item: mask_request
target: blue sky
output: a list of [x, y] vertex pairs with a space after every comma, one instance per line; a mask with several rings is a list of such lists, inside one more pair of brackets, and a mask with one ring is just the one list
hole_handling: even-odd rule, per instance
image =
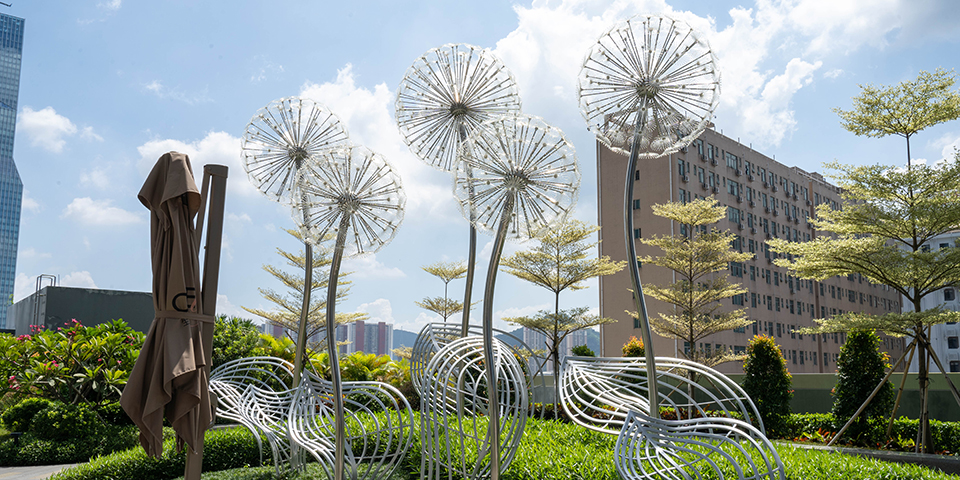
[[[574, 85], [587, 46], [615, 22], [638, 13], [665, 13], [684, 20], [702, 32], [717, 53], [723, 84], [715, 123], [724, 133], [782, 162], [818, 172], [824, 162], [901, 164], [905, 154], [902, 138], [861, 139], [843, 130], [831, 108], [848, 108], [861, 83], [891, 84], [916, 77], [918, 71], [958, 67], [960, 8], [954, 1], [874, 1], [798, 0], [778, 2], [574, 0], [526, 3], [480, 2], [131, 1], [127, 0], [18, 2], [2, 11], [26, 19], [15, 157], [25, 188], [15, 300], [33, 292], [37, 274], [60, 275], [61, 285], [150, 291], [149, 214], [135, 196], [158, 155], [173, 149], [190, 154], [197, 172], [205, 162], [230, 166], [219, 303], [221, 313], [242, 314], [240, 306], [270, 308], [256, 288], [280, 286], [260, 265], [280, 262], [276, 247], [294, 251], [299, 245], [282, 230], [293, 226], [288, 209], [266, 199], [249, 184], [240, 164], [240, 137], [254, 112], [276, 98], [305, 95], [329, 106], [346, 124], [352, 140], [383, 154], [400, 171], [408, 197], [406, 217], [395, 240], [375, 255], [345, 262], [355, 284], [340, 311], [361, 311], [410, 331], [435, 318], [412, 303], [426, 296], [442, 295], [443, 283], [419, 269], [430, 262], [466, 259], [468, 226], [454, 203], [451, 176], [423, 165], [403, 144], [393, 118], [393, 94], [407, 68], [424, 52], [447, 43], [469, 43], [494, 50], [518, 79], [524, 110], [562, 129], [577, 149], [583, 176], [576, 217], [596, 224], [596, 147], [579, 113]], [[552, 293], [500, 274], [494, 306], [497, 317], [530, 314], [552, 305]], [[922, 131], [912, 143], [914, 159], [939, 160], [960, 144], [960, 120]], [[561, 307], [599, 306], [595, 282], [590, 289], [562, 294]], [[482, 281], [493, 237], [481, 235], [476, 298], [482, 297]], [[455, 281], [450, 292], [462, 293], [463, 281]], [[510, 243], [507, 253], [524, 246]]]

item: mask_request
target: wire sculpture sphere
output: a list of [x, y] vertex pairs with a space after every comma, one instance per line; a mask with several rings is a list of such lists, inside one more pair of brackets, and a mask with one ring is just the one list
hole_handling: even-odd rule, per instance
[[490, 443], [488, 437], [488, 420], [492, 414], [500, 418], [500, 470], [505, 471], [515, 456], [527, 418], [529, 395], [524, 371], [511, 349], [497, 338], [493, 341], [497, 384], [498, 412], [489, 412], [487, 375], [483, 349], [483, 337], [467, 336], [450, 342], [431, 359], [424, 376], [425, 383], [421, 400], [421, 441], [423, 446], [420, 478], [433, 479], [447, 478], [447, 472], [470, 479], [489, 478], [491, 474]]
[[398, 88], [395, 105], [397, 122], [405, 142], [416, 155], [433, 167], [450, 172], [455, 168], [460, 145], [484, 123], [495, 118], [520, 112], [520, 99], [516, 82], [512, 74], [495, 55], [487, 49], [465, 44], [448, 44], [441, 47], [432, 49], [416, 60], [406, 73]]
[[342, 221], [347, 221], [348, 233], [344, 250], [353, 256], [376, 252], [393, 239], [403, 219], [406, 199], [400, 178], [384, 157], [362, 146], [350, 146], [328, 151], [319, 156], [311, 157], [298, 171], [297, 181], [298, 198], [293, 207], [293, 217], [305, 240], [314, 244], [318, 243], [328, 235], [337, 233], [341, 227]]
[[641, 15], [619, 23], [600, 37], [585, 56], [578, 81], [578, 91], [581, 113], [598, 140], [613, 151], [629, 156], [638, 119], [643, 119], [638, 146], [640, 158], [650, 159], [674, 153], [697, 138], [710, 122], [719, 98], [720, 77], [716, 65], [716, 58], [707, 41], [701, 38], [684, 22], [661, 16]]
[[[453, 341], [462, 337], [461, 326], [450, 323], [442, 323], [438, 322], [425, 325], [419, 333], [412, 348], [410, 362], [410, 370], [411, 382], [418, 393], [422, 395], [424, 384], [428, 382], [425, 377], [427, 368], [431, 359], [444, 347]], [[545, 385], [544, 374], [543, 370], [547, 359], [541, 351], [535, 350], [525, 343], [522, 338], [516, 336], [506, 331], [494, 328], [493, 333], [500, 339], [507, 339], [509, 343], [505, 343], [512, 351], [515, 357], [524, 359], [527, 367], [527, 384], [532, 391], [536, 385]], [[482, 336], [482, 328], [478, 325], [470, 325], [469, 334], [476, 336]], [[545, 403], [531, 394], [531, 403], [537, 402]]]
[[[455, 180], [454, 189], [462, 214], [479, 229], [495, 232], [506, 209], [510, 215], [507, 237], [515, 239], [532, 238], [542, 229], [568, 214], [575, 206], [580, 180], [580, 175], [575, 149], [560, 129], [549, 125], [538, 117], [522, 114], [499, 118], [487, 123], [473, 134], [461, 150], [462, 154]], [[505, 208], [511, 202], [511, 208]]]
[[[344, 458], [345, 478], [356, 480], [378, 480], [392, 477], [392, 473], [400, 464], [413, 443], [413, 414], [407, 399], [395, 388], [382, 382], [343, 382], [342, 390], [345, 406], [346, 445]], [[320, 463], [328, 478], [333, 478], [335, 457], [333, 445], [335, 417], [333, 406], [333, 390], [331, 382], [311, 372], [302, 379], [294, 402], [289, 411], [288, 424], [292, 442], [305, 450]]]
[[274, 101], [258, 111], [248, 124], [242, 139], [241, 152], [244, 168], [250, 181], [264, 194], [273, 200], [285, 203], [295, 200], [294, 190], [297, 171], [308, 161], [309, 157], [318, 155], [330, 149], [349, 145], [348, 134], [338, 117], [323, 105], [307, 98], [287, 97]]

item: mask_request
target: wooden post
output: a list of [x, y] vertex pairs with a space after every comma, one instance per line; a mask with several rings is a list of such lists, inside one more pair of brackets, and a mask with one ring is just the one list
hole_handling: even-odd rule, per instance
[[[209, 181], [209, 214], [206, 219], [208, 227], [206, 239], [201, 287], [203, 314], [216, 315], [216, 309], [219, 275], [227, 175], [228, 167], [221, 165], [205, 165], [202, 186], [202, 197], [201, 210], [198, 217], [197, 240], [199, 242], [202, 231]], [[200, 434], [200, 441], [196, 449], [198, 453], [194, 454], [187, 448], [184, 480], [200, 480], [202, 471], [204, 439]], [[204, 322], [201, 326], [201, 331], [205, 361], [204, 369], [206, 377], [210, 378], [210, 365], [212, 361], [212, 348], [214, 324]], [[198, 426], [205, 432], [207, 425]]]

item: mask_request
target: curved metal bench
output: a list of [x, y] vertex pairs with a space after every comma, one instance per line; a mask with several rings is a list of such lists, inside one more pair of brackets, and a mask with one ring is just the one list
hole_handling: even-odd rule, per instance
[[[722, 463], [742, 479], [785, 478], [781, 460], [765, 435], [763, 424], [756, 406], [740, 386], [718, 371], [692, 361], [656, 356], [658, 397], [661, 407], [673, 408], [679, 421], [654, 418], [643, 412], [649, 411], [648, 384], [644, 358], [628, 358], [566, 357], [561, 368], [561, 403], [568, 416], [577, 424], [596, 431], [617, 435], [616, 462], [618, 471], [624, 479], [701, 478], [697, 468], [710, 468], [724, 479]], [[693, 384], [688, 377], [689, 372], [697, 373], [699, 381]]]

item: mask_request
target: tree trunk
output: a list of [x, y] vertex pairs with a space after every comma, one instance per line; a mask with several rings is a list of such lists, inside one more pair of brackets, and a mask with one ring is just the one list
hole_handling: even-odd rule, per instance
[[918, 430], [916, 442], [917, 446], [915, 450], [920, 453], [928, 453], [932, 448], [932, 440], [929, 429], [929, 413], [927, 409], [928, 404], [929, 370], [928, 372], [929, 360], [928, 345], [923, 326], [918, 326], [918, 378], [920, 401], [920, 412], [918, 426]]

